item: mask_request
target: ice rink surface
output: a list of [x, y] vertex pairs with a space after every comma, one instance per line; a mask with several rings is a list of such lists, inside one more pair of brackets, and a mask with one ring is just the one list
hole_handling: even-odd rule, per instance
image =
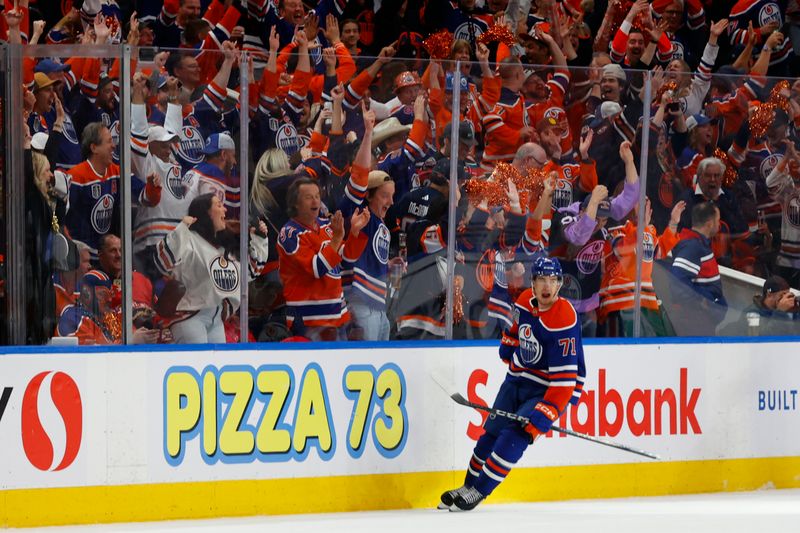
[[407, 532], [466, 533], [551, 532], [678, 533], [713, 532], [736, 533], [800, 533], [800, 490], [764, 490], [755, 492], [714, 494], [651, 498], [637, 498], [496, 505], [482, 505], [470, 513], [453, 513], [436, 509], [261, 517], [228, 519], [26, 529], [18, 531], [55, 533], [108, 531], [113, 532], [178, 533], [202, 532], [249, 533], [259, 532], [348, 533], [382, 533]]

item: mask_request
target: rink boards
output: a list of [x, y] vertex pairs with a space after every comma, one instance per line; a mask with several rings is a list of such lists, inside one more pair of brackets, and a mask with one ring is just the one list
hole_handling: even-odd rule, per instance
[[[442, 490], [459, 485], [483, 420], [480, 412], [454, 404], [435, 381], [477, 402], [490, 404], [506, 373], [494, 343], [358, 344], [251, 345], [247, 347], [194, 347], [178, 351], [159, 348], [36, 352], [24, 349], [0, 356], [0, 527], [295, 513], [434, 507]], [[800, 487], [800, 427], [797, 408], [800, 368], [796, 342], [724, 342], [589, 344], [585, 347], [588, 373], [582, 402], [566, 411], [559, 425], [662, 455], [658, 462], [570, 437], [548, 435], [532, 446], [489, 502], [531, 501]]]

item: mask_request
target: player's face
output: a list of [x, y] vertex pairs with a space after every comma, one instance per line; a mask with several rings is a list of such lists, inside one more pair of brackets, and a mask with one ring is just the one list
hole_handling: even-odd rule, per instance
[[557, 276], [537, 276], [534, 281], [532, 288], [540, 310], [546, 310], [554, 304], [558, 297], [558, 293], [561, 287], [561, 279]]
[[395, 190], [395, 183], [390, 181], [383, 184], [379, 187], [369, 201], [369, 206], [371, 211], [380, 218], [383, 219], [392, 203]]
[[213, 225], [214, 231], [220, 231], [225, 229], [226, 225], [225, 221], [226, 209], [223, 203], [217, 196], [212, 198], [212, 203], [208, 213]]

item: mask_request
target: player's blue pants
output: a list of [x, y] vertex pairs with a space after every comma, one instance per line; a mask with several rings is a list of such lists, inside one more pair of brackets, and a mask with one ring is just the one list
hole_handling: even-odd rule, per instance
[[[488, 418], [483, 427], [485, 432], [479, 439], [475, 447], [467, 471], [465, 482], [466, 486], [473, 486], [482, 494], [487, 496], [503, 481], [530, 443], [530, 437], [521, 424], [500, 416], [493, 418]], [[511, 381], [507, 378], [500, 387], [493, 408], [509, 412], [514, 412], [523, 416], [530, 416], [534, 407], [542, 398], [544, 387], [534, 383], [519, 383], [515, 380]]]

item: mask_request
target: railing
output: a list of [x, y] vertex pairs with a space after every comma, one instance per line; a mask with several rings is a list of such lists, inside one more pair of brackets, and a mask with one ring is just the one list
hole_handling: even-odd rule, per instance
[[[104, 343], [165, 342], [177, 338], [207, 342], [273, 340], [292, 335], [355, 340], [389, 329], [391, 339], [496, 338], [513, 317], [514, 300], [530, 283], [530, 264], [540, 255], [558, 256], [565, 271], [561, 294], [575, 302], [587, 336], [634, 336], [799, 333], [791, 315], [771, 312], [750, 301], [770, 275], [779, 274], [795, 285], [799, 278], [790, 242], [800, 221], [794, 159], [780, 139], [794, 138], [793, 110], [799, 95], [770, 78], [592, 68], [542, 67], [504, 63], [500, 67], [458, 62], [363, 58], [335, 63], [344, 94], [321, 75], [325, 62], [316, 49], [308, 56], [314, 77], [294, 74], [294, 86], [265, 77], [261, 62], [242, 53], [167, 51], [116, 46], [6, 46], [2, 49], [4, 144], [3, 172], [4, 344], [17, 344], [73, 341]], [[317, 279], [312, 268], [303, 278], [290, 258], [299, 226], [289, 226], [286, 195], [292, 175], [310, 175], [320, 187], [324, 215], [342, 210], [349, 234], [352, 213], [374, 197], [351, 169], [366, 128], [360, 98], [370, 88], [377, 125], [372, 135], [370, 169], [387, 171], [395, 189], [385, 226], [366, 226], [365, 260], [337, 265], [321, 262], [334, 286], [342, 280], [349, 319], [318, 321], [314, 316], [334, 314], [322, 293], [301, 294]], [[227, 206], [227, 252], [190, 258], [198, 231], [173, 234], [171, 247], [161, 244], [187, 214], [191, 200], [209, 191]], [[23, 120], [62, 144], [32, 149], [49, 155], [59, 195], [37, 189], [29, 168], [26, 141], [19, 133]], [[706, 196], [721, 206], [722, 230], [709, 242], [701, 235], [714, 233], [714, 224], [691, 234], [692, 206], [681, 213], [672, 210], [681, 197], [694, 205]], [[748, 289], [734, 289], [723, 273], [723, 306], [708, 248], [721, 265], [755, 276]], [[72, 64], [68, 75], [51, 73], [23, 94], [33, 66], [45, 57]], [[99, 120], [113, 136], [113, 163], [105, 164], [101, 137], [80, 147], [88, 125]], [[176, 89], [149, 59], [164, 60], [163, 52], [184, 56], [175, 66], [184, 86]], [[143, 108], [151, 125], [164, 123], [178, 141], [157, 160], [160, 130], [141, 129]], [[246, 269], [262, 221], [270, 241], [268, 258], [254, 257], [255, 277]], [[606, 214], [602, 189], [585, 205], [596, 185], [606, 185], [613, 215], [601, 226], [585, 220], [589, 213]], [[102, 259], [91, 268], [106, 274], [86, 277], [88, 266], [72, 241], [81, 241]], [[71, 170], [88, 156], [107, 171], [104, 180]], [[55, 103], [41, 94], [55, 90], [67, 111], [57, 135]], [[205, 138], [222, 133], [235, 142], [229, 151], [223, 134], [215, 152], [203, 155]], [[762, 324], [780, 321], [776, 328], [748, 328], [747, 313], [760, 313]], [[360, 84], [353, 77], [375, 63], [379, 77]], [[670, 264], [678, 239], [693, 239], [693, 252], [679, 244], [678, 265]], [[103, 234], [119, 232], [121, 259]], [[148, 197], [154, 190], [151, 174], [161, 177], [160, 202]], [[714, 162], [698, 165], [705, 155], [724, 158], [727, 173]], [[546, 188], [552, 208], [535, 210]], [[280, 68], [303, 70], [302, 56]], [[401, 74], [409, 69], [422, 76], [421, 84]], [[52, 229], [53, 206], [63, 241]], [[107, 70], [114, 76], [109, 83], [95, 75]], [[412, 198], [404, 196], [421, 185], [429, 187]], [[375, 199], [371, 216], [380, 216], [381, 204]], [[55, 275], [58, 295], [46, 284]], [[457, 108], [471, 127], [461, 127]], [[426, 95], [415, 108], [414, 92]], [[326, 112], [341, 109], [342, 121]], [[165, 283], [164, 271], [180, 282]], [[756, 107], [747, 99], [773, 103]], [[622, 158], [633, 158], [634, 173]], [[72, 173], [67, 189], [62, 172]], [[392, 108], [382, 104], [399, 96]]]

